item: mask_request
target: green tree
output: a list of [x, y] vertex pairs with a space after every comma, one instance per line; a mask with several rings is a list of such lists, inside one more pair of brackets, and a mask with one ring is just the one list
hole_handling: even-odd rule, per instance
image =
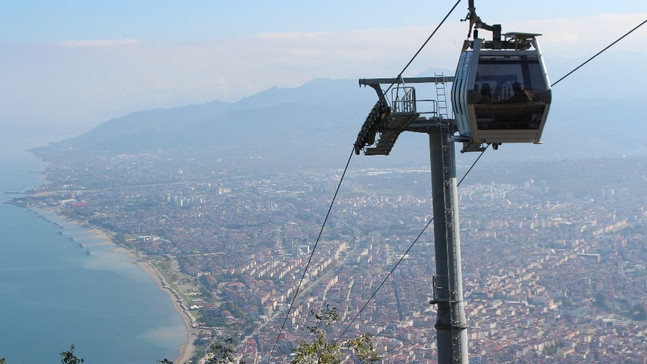
[[318, 333], [316, 338], [310, 342], [302, 342], [295, 350], [295, 357], [291, 363], [294, 364], [311, 363], [332, 364], [341, 363], [341, 356], [340, 345], [328, 340], [323, 333]]
[[233, 338], [229, 338], [221, 342], [217, 341], [211, 344], [210, 349], [210, 353], [208, 357], [206, 363], [209, 364], [216, 364], [233, 363], [234, 361], [233, 355], [234, 351]]
[[291, 363], [296, 364], [316, 363], [319, 364], [334, 364], [341, 363], [343, 356], [342, 347], [352, 349], [359, 361], [365, 363], [371, 363], [383, 359], [377, 353], [370, 334], [364, 333], [358, 337], [349, 339], [345, 342], [332, 341], [326, 337], [326, 328], [332, 325], [338, 318], [338, 314], [336, 308], [330, 308], [328, 304], [326, 308], [318, 312], [312, 310], [311, 313], [314, 317], [315, 321], [314, 325], [308, 327], [310, 333], [317, 336], [310, 342], [303, 342], [294, 350], [295, 356]]
[[371, 363], [382, 360], [382, 358], [377, 352], [374, 344], [372, 340], [372, 335], [368, 333], [362, 333], [359, 337], [350, 339], [346, 342], [346, 346], [354, 350], [355, 351], [360, 362], [365, 363]]
[[64, 364], [79, 364], [84, 362], [84, 359], [80, 358], [78, 358], [74, 353], [75, 346], [72, 343], [68, 351], [64, 351], [60, 353], [61, 359], [61, 363]]

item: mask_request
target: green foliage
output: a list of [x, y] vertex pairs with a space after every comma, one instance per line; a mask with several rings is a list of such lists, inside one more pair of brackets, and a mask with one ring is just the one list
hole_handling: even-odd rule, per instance
[[[331, 308], [327, 305], [325, 309], [317, 312], [311, 311], [316, 323], [308, 327], [309, 331], [317, 337], [311, 342], [303, 342], [294, 350], [295, 356], [291, 363], [296, 364], [314, 363], [321, 364], [336, 364], [341, 363], [343, 356], [342, 348], [352, 349], [360, 363], [372, 363], [383, 359], [377, 353], [371, 335], [367, 333], [363, 333], [358, 337], [340, 343], [330, 340], [326, 336], [326, 328], [337, 322], [338, 316], [336, 308]], [[209, 364], [218, 364], [235, 363], [233, 338], [229, 338], [223, 341], [216, 341], [209, 346], [209, 353], [204, 363]], [[74, 352], [75, 347], [72, 343], [69, 350], [60, 353], [62, 364], [79, 364], [84, 363], [84, 358], [78, 358]], [[162, 364], [174, 364], [169, 360], [165, 358], [156, 362]], [[6, 358], [0, 358], [0, 364], [6, 364]], [[245, 364], [241, 360], [240, 364]]]
[[201, 308], [199, 311], [199, 321], [204, 322], [206, 326], [215, 327], [222, 325], [225, 325], [225, 321], [220, 314], [220, 309]]
[[356, 352], [358, 359], [363, 363], [371, 363], [382, 360], [382, 358], [377, 352], [374, 344], [372, 340], [372, 335], [368, 333], [362, 333], [359, 337], [350, 339], [346, 342], [346, 346], [352, 349]]
[[79, 358], [74, 354], [74, 348], [75, 348], [73, 344], [71, 344], [70, 349], [66, 351], [60, 353], [61, 359], [61, 363], [64, 364], [76, 364], [83, 363], [85, 359]]
[[358, 360], [363, 363], [371, 363], [383, 359], [377, 353], [370, 334], [366, 333], [362, 333], [359, 337], [349, 339], [345, 342], [332, 341], [327, 338], [325, 329], [338, 320], [338, 314], [336, 308], [330, 308], [328, 304], [326, 308], [318, 312], [310, 311], [316, 321], [314, 325], [308, 326], [309, 331], [313, 334], [316, 334], [316, 338], [310, 342], [303, 342], [294, 350], [295, 356], [291, 363], [296, 364], [314, 363], [321, 364], [332, 364], [341, 363], [343, 357], [342, 348], [352, 349], [356, 355]]
[[336, 307], [331, 308], [326, 304], [326, 308], [318, 312], [311, 310], [311, 314], [315, 317], [316, 322], [314, 326], [308, 326], [309, 331], [312, 333], [321, 333], [325, 327], [331, 326], [332, 324], [338, 320], [338, 315]]
[[228, 337], [223, 343], [217, 342], [211, 344], [210, 349], [210, 353], [206, 361], [207, 364], [214, 364], [233, 363], [234, 361], [233, 354], [234, 352], [233, 347], [233, 339]]
[[291, 364], [312, 363], [323, 363], [328, 364], [341, 363], [341, 356], [340, 345], [327, 339], [323, 333], [318, 333], [316, 339], [311, 342], [302, 342], [295, 350], [295, 357], [292, 361]]

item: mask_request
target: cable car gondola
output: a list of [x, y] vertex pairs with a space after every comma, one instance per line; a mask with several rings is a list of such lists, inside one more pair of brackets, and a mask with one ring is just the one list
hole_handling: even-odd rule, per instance
[[506, 33], [501, 41], [500, 25], [489, 26], [483, 23], [474, 15], [478, 27], [493, 31], [493, 41], [487, 41], [477, 37], [478, 31], [474, 30], [474, 39], [465, 41], [459, 60], [453, 85], [451, 99], [459, 133], [456, 139], [466, 144], [466, 150], [473, 150], [484, 144], [492, 144], [495, 148], [502, 143], [539, 143], [551, 102], [551, 89], [536, 38], [541, 34], [523, 33]]

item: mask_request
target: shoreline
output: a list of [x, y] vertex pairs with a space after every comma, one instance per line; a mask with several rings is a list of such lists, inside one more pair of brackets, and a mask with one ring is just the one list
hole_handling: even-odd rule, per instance
[[116, 244], [111, 237], [111, 232], [89, 224], [85, 222], [76, 221], [58, 213], [54, 208], [49, 209], [47, 208], [31, 206], [19, 206], [28, 209], [47, 221], [60, 227], [64, 227], [60, 222], [51, 220], [46, 214], [54, 214], [59, 219], [68, 224], [72, 224], [77, 225], [89, 231], [95, 239], [102, 240], [102, 245], [108, 245], [113, 247], [112, 252], [127, 254], [128, 260], [144, 272], [156, 283], [159, 289], [168, 295], [175, 310], [181, 317], [187, 333], [185, 342], [178, 347], [179, 355], [173, 362], [179, 364], [189, 362], [195, 353], [196, 348], [194, 343], [198, 336], [199, 332], [195, 327], [195, 320], [188, 310], [185, 303], [178, 292], [171, 287], [158, 269], [148, 260], [140, 255], [136, 250], [127, 248]]
[[198, 337], [199, 331], [195, 329], [195, 320], [188, 310], [185, 303], [177, 291], [171, 288], [162, 274], [150, 261], [134, 255], [138, 253], [115, 245], [118, 252], [123, 252], [129, 255], [135, 265], [136, 265], [150, 276], [157, 284], [159, 289], [167, 293], [175, 309], [181, 316], [187, 331], [187, 340], [179, 347], [179, 357], [174, 362], [179, 364], [189, 362], [195, 353], [196, 348], [194, 344], [196, 338]]

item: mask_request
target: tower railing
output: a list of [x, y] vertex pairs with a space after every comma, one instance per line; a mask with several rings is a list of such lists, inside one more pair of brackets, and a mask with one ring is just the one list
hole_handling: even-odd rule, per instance
[[415, 88], [410, 86], [395, 86], [391, 91], [391, 108], [393, 113], [415, 113], [417, 109], [416, 100], [416, 95]]
[[391, 109], [393, 114], [406, 114], [417, 113], [421, 115], [434, 116], [439, 116], [439, 101], [435, 99], [421, 99], [417, 98], [416, 89], [412, 86], [399, 86], [394, 87], [391, 91]]

